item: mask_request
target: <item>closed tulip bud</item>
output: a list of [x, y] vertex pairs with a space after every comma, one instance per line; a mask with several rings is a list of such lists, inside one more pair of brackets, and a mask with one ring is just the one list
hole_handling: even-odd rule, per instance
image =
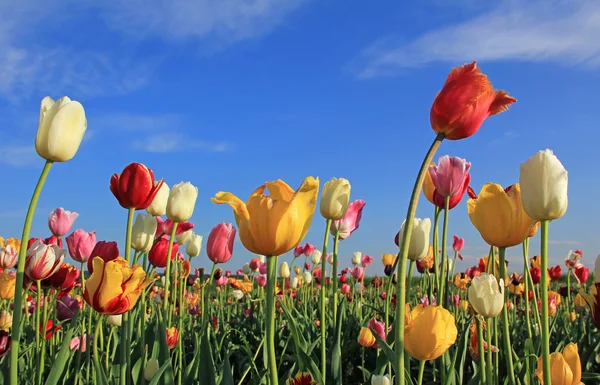
[[201, 235], [193, 234], [189, 241], [188, 242], [186, 249], [186, 253], [191, 257], [195, 257], [199, 255], [201, 250], [203, 237]]
[[338, 235], [341, 240], [347, 239], [353, 232], [359, 228], [360, 221], [362, 217], [362, 211], [367, 202], [363, 200], [358, 199], [349, 204], [348, 209], [346, 213], [341, 220], [334, 220], [331, 225], [330, 233], [334, 236]]
[[150, 382], [158, 371], [160, 367], [158, 360], [154, 358], [149, 358], [144, 369], [144, 377], [146, 381]]
[[371, 380], [371, 385], [391, 385], [392, 383], [389, 377], [389, 375], [385, 374], [387, 375], [372, 375]]
[[230, 223], [223, 223], [216, 225], [211, 231], [208, 237], [207, 243], [206, 252], [210, 260], [215, 263], [225, 263], [229, 261], [232, 256], [236, 232], [236, 228]]
[[16, 249], [11, 245], [7, 245], [4, 247], [0, 247], [0, 267], [3, 269], [8, 269], [13, 268], [17, 264], [18, 258], [18, 253]]
[[524, 210], [531, 218], [537, 221], [558, 219], [565, 214], [568, 206], [568, 198], [567, 194], [568, 182], [568, 173], [558, 159], [551, 150], [545, 150], [537, 153], [520, 166], [520, 172], [521, 198]]
[[301, 273], [301, 268], [299, 266], [295, 266], [294, 268], [294, 272], [296, 275], [300, 275]]
[[465, 240], [455, 235], [454, 234], [453, 243], [453, 249], [456, 253], [460, 253], [464, 247]]
[[362, 257], [362, 253], [360, 252], [354, 252], [352, 260], [352, 264], [356, 266], [357, 265], [361, 264]]
[[308, 285], [309, 284], [312, 282], [312, 276], [310, 272], [309, 271], [305, 271], [302, 275], [302, 279], [304, 283]]
[[242, 270], [243, 274], [248, 275], [252, 273], [252, 271], [249, 264], [247, 263], [243, 265]]
[[176, 239], [178, 244], [181, 245], [185, 244], [190, 241], [190, 240], [194, 233], [193, 232], [191, 229], [176, 235]]
[[5, 310], [3, 310], [1, 315], [0, 316], [0, 329], [5, 330], [9, 330], [11, 327], [13, 318], [12, 313], [10, 313]]
[[37, 240], [28, 250], [25, 265], [25, 273], [32, 281], [43, 280], [53, 275], [60, 267], [65, 257], [66, 251], [55, 245], [46, 245]]
[[139, 163], [131, 163], [125, 167], [121, 174], [114, 174], [110, 180], [110, 190], [123, 208], [139, 210], [147, 209], [152, 202], [164, 182], [162, 179], [156, 184], [153, 171], [144, 165]]
[[320, 205], [320, 211], [322, 216], [327, 219], [338, 220], [344, 217], [348, 209], [351, 187], [349, 181], [343, 178], [334, 178], [324, 184]]
[[452, 197], [461, 192], [467, 178], [470, 180], [469, 172], [471, 164], [464, 159], [457, 157], [449, 157], [447, 154], [439, 158], [438, 165], [429, 166], [429, 173], [436, 190], [443, 198]]
[[111, 315], [107, 316], [107, 321], [109, 325], [117, 327], [121, 327], [122, 323], [122, 315], [120, 314], [116, 315]]
[[89, 259], [92, 251], [96, 245], [96, 231], [88, 232], [81, 229], [78, 229], [65, 238], [68, 248], [69, 253], [74, 260], [81, 263], [86, 263]]
[[68, 233], [79, 214], [75, 212], [67, 211], [62, 208], [57, 208], [50, 213], [48, 220], [48, 224], [49, 228], [53, 235], [57, 237], [62, 237]]
[[357, 293], [361, 293], [363, 291], [363, 287], [362, 283], [358, 282], [356, 284], [355, 282], [354, 288]]
[[296, 289], [298, 286], [299, 282], [298, 277], [292, 277], [290, 280], [290, 286], [292, 289]]
[[366, 327], [362, 327], [359, 333], [358, 341], [361, 346], [365, 347], [369, 347], [373, 346], [376, 342], [376, 339], [370, 329]]
[[234, 299], [239, 300], [243, 298], [244, 294], [241, 290], [236, 290], [238, 289], [234, 290], [233, 290], [231, 294]]
[[149, 252], [153, 245], [155, 232], [157, 227], [157, 221], [152, 215], [140, 213], [136, 218], [132, 230], [131, 247], [139, 252]]
[[194, 186], [189, 182], [182, 182], [173, 186], [170, 192], [167, 203], [166, 212], [167, 218], [174, 222], [184, 222], [190, 219], [194, 210], [198, 193], [198, 188]]
[[287, 262], [282, 262], [280, 266], [280, 277], [285, 279], [289, 278], [290, 274], [290, 270], [288, 265]]
[[[158, 268], [162, 268], [166, 267], [170, 241], [165, 235], [153, 244], [153, 245], [148, 254], [148, 261], [154, 266]], [[178, 244], [174, 242], [171, 249], [171, 259], [174, 259], [178, 252]]]
[[[424, 258], [427, 256], [429, 249], [429, 241], [431, 226], [431, 220], [428, 218], [423, 219], [415, 218], [413, 223], [413, 227], [408, 247], [408, 258], [412, 260], [419, 260]], [[401, 244], [406, 222], [403, 222], [399, 235], [399, 241]]]
[[[146, 210], [148, 213], [156, 217], [162, 216], [166, 214], [167, 203], [170, 193], [170, 189], [167, 183], [163, 182], [158, 189], [156, 194], [154, 198]], [[155, 186], [158, 186], [159, 181], [154, 182]]]
[[440, 306], [430, 305], [426, 306], [418, 305], [410, 312], [410, 307], [407, 303], [407, 311], [405, 316], [406, 324], [404, 333], [405, 337], [405, 348], [408, 353], [417, 360], [424, 361], [435, 360], [446, 352], [448, 348], [456, 342], [458, 331], [456, 327], [454, 316], [447, 310]]
[[477, 313], [487, 318], [494, 318], [502, 311], [504, 304], [504, 282], [501, 277], [499, 284], [495, 277], [486, 273], [482, 273], [480, 276], [474, 277], [468, 290], [468, 298], [471, 305]]
[[64, 96], [55, 102], [52, 98], [46, 97], [41, 101], [40, 117], [35, 144], [36, 150], [39, 156], [49, 161], [56, 162], [65, 162], [73, 158], [77, 152], [87, 128], [87, 122], [83, 106], [78, 102]]
[[312, 263], [315, 265], [317, 265], [321, 263], [322, 253], [320, 250], [315, 250], [312, 255], [311, 258]]

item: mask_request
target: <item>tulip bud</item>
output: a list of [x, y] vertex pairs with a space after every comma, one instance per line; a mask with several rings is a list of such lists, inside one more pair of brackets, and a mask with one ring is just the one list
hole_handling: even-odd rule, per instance
[[376, 339], [370, 329], [366, 327], [362, 327], [359, 333], [358, 341], [361, 346], [365, 347], [369, 347], [373, 346], [376, 342]]
[[154, 358], [149, 358], [144, 369], [144, 377], [146, 381], [151, 381], [155, 375], [158, 371], [160, 366], [158, 360]]
[[186, 249], [186, 253], [191, 257], [195, 257], [199, 255], [201, 250], [202, 243], [203, 237], [199, 235], [193, 233], [189, 241], [188, 242]]
[[391, 385], [392, 383], [389, 377], [390, 376], [386, 374], [386, 375], [379, 376], [381, 375], [372, 375], [371, 381], [371, 385]]
[[140, 213], [136, 218], [132, 230], [131, 247], [139, 252], [149, 252], [153, 245], [155, 232], [157, 227], [157, 221], [152, 215]]
[[51, 97], [46, 97], [41, 101], [40, 117], [35, 144], [36, 150], [39, 156], [47, 160], [55, 162], [65, 162], [73, 158], [77, 152], [81, 143], [87, 127], [87, 122], [83, 106], [78, 101], [73, 101], [65, 96], [55, 102]]
[[321, 197], [320, 208], [321, 215], [326, 219], [339, 220], [343, 218], [348, 209], [351, 186], [348, 180], [341, 178], [334, 178], [325, 183]]
[[538, 221], [558, 219], [565, 214], [568, 206], [568, 198], [567, 194], [568, 182], [568, 174], [564, 167], [552, 151], [548, 149], [544, 151], [540, 151], [531, 157], [524, 163], [520, 167], [520, 176], [519, 180], [521, 188], [521, 199], [524, 211], [533, 219]]
[[104, 262], [108, 262], [113, 260], [119, 257], [119, 253], [118, 246], [117, 242], [113, 241], [108, 242], [106, 241], [98, 241], [94, 246], [90, 254], [87, 264], [89, 274], [93, 273], [93, 258], [98, 257], [103, 258]]
[[385, 275], [389, 277], [392, 273], [393, 266], [391, 265], [385, 265], [384, 267], [384, 271]]
[[[428, 218], [423, 219], [415, 218], [412, 227], [412, 231], [408, 247], [408, 258], [412, 260], [420, 260], [427, 256], [429, 249], [429, 239], [431, 227], [431, 220]], [[399, 243], [401, 244], [405, 229], [405, 222], [404, 220], [399, 233]]]
[[48, 224], [49, 228], [53, 235], [57, 237], [62, 237], [68, 233], [79, 214], [75, 212], [67, 211], [62, 208], [57, 208], [50, 213], [48, 220]]
[[78, 229], [65, 238], [68, 248], [69, 253], [74, 260], [81, 263], [84, 263], [88, 261], [91, 253], [97, 243], [96, 238], [96, 231], [89, 232], [89, 233], [81, 229]]
[[225, 263], [229, 261], [232, 256], [236, 232], [235, 228], [232, 224], [223, 222], [223, 223], [216, 225], [211, 231], [208, 237], [206, 252], [210, 260], [215, 263]]
[[[170, 241], [165, 235], [153, 244], [153, 245], [148, 254], [148, 261], [154, 266], [158, 268], [162, 268], [166, 267]], [[178, 245], [175, 241], [171, 248], [171, 259], [174, 259], [178, 252]]]
[[280, 266], [280, 277], [285, 279], [288, 278], [289, 278], [290, 274], [289, 266], [288, 266], [287, 262], [282, 262]]
[[299, 266], [295, 266], [294, 268], [294, 272], [296, 275], [300, 275], [301, 273], [301, 268]]
[[111, 315], [107, 316], [107, 321], [109, 325], [117, 327], [121, 327], [122, 323], [122, 315], [120, 314], [118, 315]]
[[333, 265], [334, 260], [334, 256], [333, 253], [328, 253], [326, 257], [327, 257], [327, 262], [331, 265]]
[[242, 270], [243, 274], [248, 275], [252, 273], [252, 271], [249, 264], [247, 263], [243, 265]]
[[[166, 214], [167, 203], [170, 193], [170, 189], [167, 183], [163, 182], [151, 203], [146, 210], [150, 214], [156, 217], [162, 216]], [[154, 183], [155, 187], [159, 182], [158, 180]]]
[[361, 264], [362, 254], [361, 252], [354, 252], [352, 260], [352, 264], [356, 266], [357, 265]]
[[194, 234], [192, 229], [186, 231], [176, 235], [176, 239], [178, 244], [181, 245], [185, 244], [190, 241], [193, 234]]
[[297, 277], [292, 277], [290, 280], [290, 286], [292, 289], [296, 289], [298, 287], [299, 281]]
[[443, 198], [452, 197], [458, 194], [463, 190], [464, 193], [463, 187], [467, 178], [470, 180], [469, 172], [471, 164], [464, 159], [457, 157], [449, 157], [447, 154], [439, 158], [438, 165], [429, 166], [429, 173], [436, 190]]
[[266, 259], [267, 258], [263, 255], [258, 255], [258, 257], [257, 257], [260, 263], [265, 263]]
[[166, 212], [167, 218], [174, 222], [184, 222], [190, 219], [193, 213], [198, 193], [198, 188], [194, 186], [189, 182], [182, 182], [173, 186], [170, 192], [167, 203]]
[[5, 300], [12, 300], [15, 294], [16, 278], [16, 274], [13, 272], [6, 274], [0, 274], [0, 299]]
[[322, 252], [319, 250], [315, 250], [312, 255], [311, 260], [314, 265], [316, 265], [320, 264], [322, 256]]
[[233, 290], [231, 294], [234, 299], [239, 300], [243, 298], [244, 294], [241, 290], [236, 290], [238, 289], [234, 290]]
[[308, 285], [309, 284], [312, 282], [312, 276], [310, 272], [309, 271], [305, 271], [302, 275], [302, 279], [304, 283]]
[[12, 313], [8, 312], [5, 310], [3, 310], [1, 315], [0, 316], [0, 329], [3, 330], [9, 330], [11, 327], [13, 318]]
[[502, 311], [504, 304], [504, 282], [502, 278], [500, 279], [499, 284], [494, 276], [483, 272], [481, 275], [472, 279], [471, 284], [468, 290], [468, 300], [477, 313], [487, 318], [494, 318]]

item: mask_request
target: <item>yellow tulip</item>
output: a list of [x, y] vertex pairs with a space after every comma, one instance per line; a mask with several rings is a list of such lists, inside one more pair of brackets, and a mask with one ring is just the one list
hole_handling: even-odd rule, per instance
[[456, 327], [454, 316], [447, 310], [440, 306], [429, 305], [425, 307], [421, 305], [416, 306], [411, 312], [408, 303], [405, 318], [405, 349], [411, 356], [418, 360], [423, 361], [434, 360], [440, 357], [451, 346], [456, 342], [458, 331]]
[[[433, 197], [435, 189], [435, 186], [429, 173], [430, 172], [426, 172], [422, 187], [424, 195], [429, 202], [435, 205], [434, 200], [433, 202]], [[429, 167], [437, 165], [434, 163], [436, 162], [431, 162]]]
[[366, 327], [362, 327], [359, 334], [358, 341], [361, 346], [365, 347], [369, 347], [373, 346], [376, 342], [376, 339], [370, 329]]
[[557, 307], [558, 306], [562, 303], [561, 302], [562, 298], [560, 294], [554, 291], [548, 291], [548, 300], [550, 301], [554, 299]]
[[574, 304], [576, 308], [585, 308], [587, 305], [587, 303], [581, 294], [578, 293], [575, 298], [574, 300]]
[[523, 284], [513, 285], [512, 282], [509, 286], [509, 292], [516, 295], [522, 295], [524, 292], [524, 286]]
[[472, 198], [468, 200], [468, 213], [471, 221], [477, 229], [484, 240], [490, 245], [500, 247], [509, 247], [517, 245], [523, 242], [529, 234], [530, 230], [535, 223], [525, 212], [522, 207], [521, 198], [520, 187], [518, 183], [510, 187], [507, 193], [499, 184], [486, 183], [482, 188], [477, 198]]
[[[562, 353], [557, 352], [550, 354], [551, 384], [549, 385], [577, 385], [581, 383], [581, 376], [582, 370], [577, 344], [570, 343], [564, 348]], [[542, 356], [538, 360], [537, 369], [535, 373], [543, 385], [543, 369]]]
[[[229, 204], [233, 209], [241, 240], [244, 247], [253, 253], [270, 256], [279, 256], [294, 248], [303, 240], [307, 233], [314, 214], [319, 188], [319, 180], [312, 177], [306, 177], [296, 192], [284, 182], [280, 180], [266, 183], [256, 189], [245, 203], [236, 196], [228, 192], [218, 192], [211, 202], [219, 204]], [[270, 196], [264, 194], [266, 189], [269, 189]]]
[[387, 253], [382, 255], [382, 262], [384, 266], [393, 266], [396, 260], [396, 256], [395, 256], [391, 254]]
[[11, 327], [13, 318], [12, 313], [8, 312], [5, 310], [3, 310], [1, 315], [0, 316], [0, 329], [8, 331]]
[[460, 310], [465, 311], [467, 311], [469, 307], [469, 302], [465, 300], [460, 300], [459, 305]]
[[5, 240], [4, 238], [0, 236], [0, 247], [4, 248], [5, 246]]
[[0, 276], [0, 299], [6, 300], [10, 300], [14, 298], [15, 293], [16, 275], [3, 273]]

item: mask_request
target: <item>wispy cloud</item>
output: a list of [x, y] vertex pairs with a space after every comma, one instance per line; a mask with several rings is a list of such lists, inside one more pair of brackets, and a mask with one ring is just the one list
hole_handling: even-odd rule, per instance
[[230, 150], [232, 146], [230, 144], [223, 142], [216, 143], [198, 140], [184, 135], [170, 133], [168, 134], [155, 134], [133, 142], [133, 147], [140, 150], [156, 153], [166, 153], [175, 151], [196, 150], [207, 152], [224, 152]]
[[519, 137], [519, 136], [518, 132], [511, 130], [504, 132], [500, 135], [488, 143], [489, 146], [494, 146], [508, 142]]
[[41, 164], [41, 159], [37, 154], [34, 145], [30, 144], [31, 145], [11, 145], [0, 147], [0, 163], [3, 164], [16, 167], [29, 166], [39, 164]]
[[423, 34], [412, 41], [399, 43], [392, 38], [384, 38], [374, 43], [363, 51], [359, 60], [354, 64], [358, 78], [367, 78], [396, 75], [404, 68], [418, 66], [434, 62], [464, 63], [474, 60], [483, 61], [495, 61], [504, 60], [538, 62], [545, 61], [596, 68], [600, 65], [600, 46], [597, 41], [600, 34], [600, 3], [596, 0], [536, 0], [530, 1], [504, 0], [494, 9], [466, 21], [432, 30]]
[[17, 209], [19, 210], [14, 210], [0, 211], [0, 219], [16, 219], [25, 218], [27, 211], [26, 209]]
[[548, 244], [549, 243], [551, 245], [557, 245], [576, 246], [582, 246], [583, 244], [582, 242], [571, 240], [549, 240]]
[[97, 116], [93, 118], [94, 125], [102, 130], [133, 131], [146, 131], [171, 130], [175, 129], [182, 124], [183, 116], [176, 114], [158, 114], [154, 115], [127, 113], [110, 113]]

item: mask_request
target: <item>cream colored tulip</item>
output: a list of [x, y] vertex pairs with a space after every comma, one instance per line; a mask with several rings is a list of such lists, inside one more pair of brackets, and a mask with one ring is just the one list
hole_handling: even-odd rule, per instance
[[181, 245], [185, 244], [190, 240], [194, 233], [193, 234], [193, 230], [190, 229], [190, 230], [184, 232], [176, 235], [176, 240], [179, 245]]
[[[166, 214], [167, 203], [170, 193], [170, 189], [167, 183], [163, 182], [155, 197], [150, 205], [146, 210], [150, 214], [154, 216], [162, 216]], [[156, 180], [155, 185], [160, 182]]]
[[149, 252], [152, 247], [157, 227], [157, 222], [154, 216], [147, 214], [139, 213], [136, 218], [132, 230], [131, 248], [139, 252]]
[[119, 327], [122, 325], [122, 315], [118, 314], [120, 315], [111, 315], [107, 316], [107, 320], [108, 324], [112, 326]]
[[519, 181], [521, 189], [521, 199], [524, 211], [534, 220], [538, 221], [558, 219], [566, 213], [568, 205], [568, 197], [567, 193], [568, 185], [568, 174], [558, 158], [554, 155], [552, 151], [548, 149], [544, 151], [540, 151], [531, 157], [524, 163], [520, 167], [520, 176]]
[[388, 375], [375, 375], [373, 374], [371, 378], [371, 385], [391, 385], [392, 383]]
[[77, 152], [87, 128], [87, 122], [85, 112], [83, 106], [78, 102], [70, 99], [65, 96], [55, 102], [52, 98], [46, 97], [41, 101], [40, 117], [35, 144], [36, 150], [39, 156], [49, 161], [58, 162], [65, 162], [73, 158]]
[[487, 318], [494, 318], [502, 311], [504, 304], [504, 281], [501, 277], [499, 284], [494, 276], [483, 272], [480, 276], [474, 277], [468, 290], [468, 300], [477, 313]]
[[[420, 260], [424, 258], [428, 255], [429, 247], [429, 242], [431, 227], [431, 220], [428, 218], [423, 219], [415, 218], [413, 223], [413, 227], [409, 243], [408, 258], [412, 260]], [[399, 242], [401, 245], [405, 227], [405, 222], [403, 222], [400, 232]]]
[[352, 264], [356, 266], [357, 265], [361, 264], [362, 260], [362, 253], [360, 252], [354, 252], [352, 260]]
[[305, 271], [302, 275], [302, 279], [303, 283], [307, 284], [307, 285], [311, 283], [312, 281], [312, 275], [309, 271]]
[[334, 178], [325, 183], [321, 197], [320, 206], [320, 211], [322, 216], [327, 219], [338, 220], [344, 217], [348, 209], [351, 187], [349, 181], [343, 178]]
[[245, 275], [249, 275], [253, 272], [252, 271], [249, 264], [247, 263], [243, 265], [242, 270]]
[[290, 280], [290, 286], [292, 289], [296, 289], [298, 287], [299, 281], [298, 277], [292, 277]]
[[203, 237], [194, 233], [192, 233], [191, 237], [187, 243], [186, 252], [190, 257], [195, 257], [199, 255], [201, 250]]
[[167, 201], [166, 214], [169, 219], [174, 222], [184, 222], [190, 219], [193, 213], [198, 193], [198, 188], [194, 186], [189, 182], [182, 182], [172, 187]]
[[146, 381], [151, 381], [160, 368], [160, 366], [158, 360], [154, 358], [149, 358], [144, 369], [144, 377]]
[[290, 270], [287, 262], [282, 262], [280, 266], [280, 277], [285, 279], [290, 277]]
[[320, 250], [315, 250], [312, 255], [311, 258], [312, 263], [315, 265], [317, 265], [321, 263], [322, 253]]
[[237, 290], [233, 290], [231, 294], [234, 299], [239, 300], [243, 298], [244, 297], [244, 293], [240, 290], [239, 290], [235, 289]]

